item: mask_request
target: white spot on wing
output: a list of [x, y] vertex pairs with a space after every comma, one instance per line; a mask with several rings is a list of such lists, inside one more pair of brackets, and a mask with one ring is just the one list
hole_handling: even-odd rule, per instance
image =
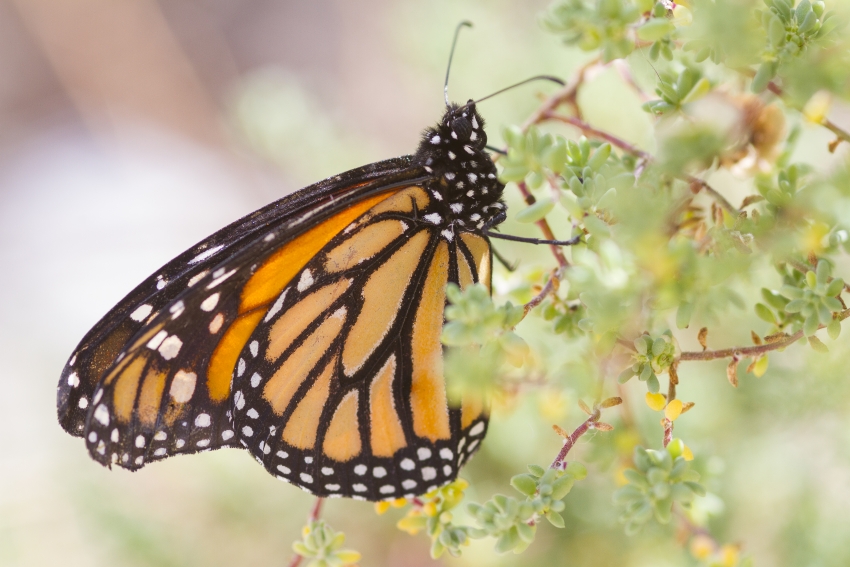
[[188, 372], [181, 369], [176, 372], [169, 391], [170, 395], [174, 401], [181, 404], [189, 401], [193, 395], [197, 379], [197, 374], [193, 372]]
[[143, 304], [138, 307], [131, 313], [130, 318], [135, 321], [140, 322], [149, 316], [153, 309], [152, 305], [148, 304]]
[[213, 310], [216, 306], [220, 297], [220, 293], [216, 292], [208, 297], [200, 304], [200, 308], [204, 311], [209, 312]]
[[99, 404], [95, 410], [93, 417], [99, 422], [106, 427], [109, 423], [109, 413], [108, 408], [103, 404]]
[[175, 335], [172, 335], [165, 339], [159, 347], [159, 351], [162, 357], [166, 360], [170, 360], [178, 355], [183, 343], [181, 339]]
[[309, 269], [305, 269], [302, 273], [300, 277], [299, 281], [297, 285], [297, 291], [302, 292], [309, 288], [314, 282], [311, 271]]
[[208, 427], [211, 423], [211, 419], [209, 415], [205, 413], [202, 413], [197, 416], [194, 422], [196, 426], [201, 427]]
[[202, 252], [190, 260], [189, 259], [189, 264], [194, 264], [202, 261], [210, 257], [224, 247], [224, 245], [219, 245], [212, 248], [210, 248]]
[[155, 335], [150, 340], [147, 344], [147, 347], [153, 350], [159, 348], [162, 343], [168, 335], [167, 331], [161, 330]]
[[220, 284], [233, 275], [237, 271], [238, 270], [234, 269], [230, 271], [222, 274], [223, 275], [218, 276], [211, 282], [207, 285], [207, 289], [212, 289]]
[[442, 217], [437, 213], [431, 213], [429, 214], [424, 216], [423, 218], [427, 221], [433, 224], [438, 224], [442, 222]]
[[264, 322], [268, 322], [275, 315], [281, 310], [282, 306], [289, 288], [287, 288], [279, 297], [267, 313], [264, 318]]

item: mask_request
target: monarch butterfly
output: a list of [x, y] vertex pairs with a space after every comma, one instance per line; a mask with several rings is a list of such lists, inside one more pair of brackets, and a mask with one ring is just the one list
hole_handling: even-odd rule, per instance
[[230, 224], [164, 265], [125, 297], [84, 337], [62, 371], [57, 396], [59, 422], [68, 433], [84, 438], [91, 457], [99, 463], [134, 470], [166, 457], [228, 447], [244, 447], [273, 475], [317, 495], [376, 500], [418, 495], [455, 479], [459, 469], [478, 448], [488, 426], [488, 412], [481, 399], [464, 398], [458, 407], [449, 406], [443, 376], [443, 349], [440, 342], [447, 284], [491, 286], [490, 228], [505, 220], [504, 187], [487, 152], [484, 122], [472, 100], [463, 106], [447, 103], [447, 109], [437, 126], [426, 129], [414, 155], [370, 164], [306, 187]]

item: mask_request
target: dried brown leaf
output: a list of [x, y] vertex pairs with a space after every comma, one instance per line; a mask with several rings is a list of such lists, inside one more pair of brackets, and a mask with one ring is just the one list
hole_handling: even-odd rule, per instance
[[585, 403], [585, 402], [580, 399], [579, 398], [578, 403], [578, 404], [581, 410], [588, 415], [592, 415], [592, 411], [591, 410]]
[[[741, 207], [742, 208], [746, 207], [750, 205], [765, 200], [761, 195], [750, 195], [743, 200]], [[755, 215], [757, 211], [752, 211], [752, 214]]]
[[759, 336], [755, 331], [751, 331], [751, 338], [753, 342], [755, 345], [759, 345], [763, 344], [762, 340]]
[[735, 358], [733, 358], [727, 367], [727, 378], [729, 382], [733, 387], [738, 388], [738, 379], [737, 370], [738, 360]]
[[700, 329], [698, 336], [698, 340], [704, 351], [707, 349], [707, 340], [708, 330], [706, 326]]

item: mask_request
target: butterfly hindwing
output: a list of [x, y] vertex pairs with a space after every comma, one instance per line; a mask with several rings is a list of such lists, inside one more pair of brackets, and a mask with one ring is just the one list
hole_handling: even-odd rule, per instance
[[422, 217], [429, 213], [429, 196], [418, 186], [395, 194], [341, 232], [288, 284], [246, 342], [236, 366], [234, 378], [234, 426], [243, 443], [272, 474], [314, 493], [376, 500], [420, 493], [456, 478], [459, 465], [476, 447], [472, 438], [482, 436], [487, 422], [482, 405], [466, 404], [462, 410], [448, 407], [442, 368], [441, 334], [445, 301], [445, 285], [450, 281], [467, 285], [478, 280], [482, 265], [489, 286], [489, 244], [477, 236], [479, 261], [467, 261], [473, 255], [465, 245], [447, 240]]

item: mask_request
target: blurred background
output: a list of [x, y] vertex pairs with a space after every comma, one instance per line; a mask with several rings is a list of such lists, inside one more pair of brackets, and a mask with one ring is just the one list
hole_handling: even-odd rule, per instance
[[[0, 565], [165, 566], [286, 565], [313, 498], [272, 478], [241, 451], [221, 451], [165, 461], [135, 473], [100, 468], [88, 458], [82, 441], [64, 434], [55, 419], [55, 387], [63, 364], [85, 332], [128, 291], [166, 261], [225, 224], [299, 187], [363, 164], [412, 152], [422, 129], [440, 117], [446, 59], [455, 25], [464, 18], [476, 23], [460, 40], [449, 92], [456, 101], [479, 97], [536, 73], [568, 77], [584, 57], [539, 29], [538, 16], [546, 0], [449, 2], [214, 0], [156, 1], [148, 0], [0, 0], [0, 401]], [[700, 399], [701, 417], [681, 427], [695, 453], [715, 455], [699, 463], [710, 493], [700, 506], [723, 541], [739, 541], [764, 565], [839, 565], [850, 561], [846, 512], [850, 507], [850, 442], [845, 359], [838, 353], [807, 363], [797, 353], [761, 382], [750, 382], [734, 392], [725, 382], [722, 362], [694, 369], [680, 389], [683, 399]], [[609, 497], [616, 486], [611, 454], [619, 439], [613, 435], [578, 449], [581, 458], [599, 463], [568, 498], [567, 529], [540, 528], [537, 542], [523, 556], [496, 556], [489, 541], [474, 543], [460, 559], [444, 559], [454, 565], [686, 565], [693, 561], [663, 530], [630, 540], [623, 535]], [[530, 463], [549, 463], [561, 444], [548, 425], [556, 422], [571, 430], [582, 418], [574, 403], [590, 386], [568, 381], [566, 388], [536, 390], [496, 411], [485, 447], [463, 474], [473, 483], [468, 496], [482, 501], [496, 492], [509, 492], [508, 479]], [[397, 512], [378, 517], [370, 504], [333, 500], [323, 514], [364, 557], [362, 565], [429, 565], [429, 541], [396, 530]], [[610, 73], [595, 78], [582, 93], [587, 120], [640, 146], [650, 142], [650, 122], [639, 109], [640, 101]], [[494, 141], [503, 126], [522, 122], [552, 87], [539, 85], [507, 93], [481, 106]], [[544, 335], [543, 326], [529, 320], [524, 336]], [[637, 412], [655, 436], [658, 416]], [[747, 338], [746, 328], [733, 328], [730, 337]], [[824, 143], [819, 133], [810, 131], [811, 143]], [[565, 368], [582, 364], [564, 355]]]

